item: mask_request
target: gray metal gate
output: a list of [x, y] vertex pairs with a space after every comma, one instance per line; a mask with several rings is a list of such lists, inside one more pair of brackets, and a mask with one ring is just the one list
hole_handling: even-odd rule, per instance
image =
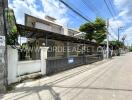
[[4, 92], [2, 91], [5, 90], [4, 83], [4, 47], [1, 47], [0, 45], [0, 92]]

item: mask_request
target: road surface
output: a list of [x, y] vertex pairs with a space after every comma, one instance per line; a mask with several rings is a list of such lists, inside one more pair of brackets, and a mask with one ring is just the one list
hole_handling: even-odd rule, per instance
[[1, 95], [1, 99], [4, 100], [132, 100], [132, 53], [128, 53], [119, 57], [115, 57], [112, 59], [107, 61], [99, 62], [94, 64], [83, 66], [76, 68], [48, 77], [33, 81], [25, 82], [16, 86], [16, 89], [9, 93], [4, 95]]

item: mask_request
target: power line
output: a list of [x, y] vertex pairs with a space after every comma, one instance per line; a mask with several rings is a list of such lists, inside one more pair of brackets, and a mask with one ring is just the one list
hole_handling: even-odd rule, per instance
[[[90, 23], [93, 23], [90, 21], [91, 19], [90, 18], [86, 20], [86, 16], [85, 19], [83, 17], [79, 15], [79, 17], [81, 17], [83, 20], [89, 21]], [[79, 11], [80, 14], [83, 13], [78, 9], [75, 6], [72, 5], [72, 8], [76, 8], [76, 9], [73, 10]], [[76, 18], [77, 20], [80, 20], [80, 19], [67, 12], [68, 15], [70, 15], [71, 17]], [[60, 8], [53, 4], [52, 2], [47, 2], [51, 4], [55, 7], [57, 8]], [[78, 15], [79, 14], [73, 11], [73, 12]], [[60, 6], [60, 3], [59, 3], [59, 6]], [[65, 6], [67, 7], [64, 3]], [[68, 3], [67, 4], [68, 5]], [[69, 5], [71, 7], [70, 5]], [[68, 7], [68, 8], [70, 8]], [[81, 21], [83, 21], [81, 20]], [[60, 1], [60, 0], [59, 0]], [[69, 3], [70, 4], [70, 3]], [[71, 9], [70, 9], [71, 10]]]
[[[73, 18], [82, 21], [80, 18], [83, 18], [79, 16], [80, 18], [77, 18], [76, 16], [72, 15], [71, 13], [67, 12], [67, 15], [71, 16]], [[59, 7], [52, 3], [52, 2], [48, 1], [48, 3], [50, 3], [51, 5], [54, 6], [55, 8], [60, 9], [61, 6], [60, 6], [60, 3], [59, 3]], [[75, 14], [77, 14], [75, 13]], [[83, 20], [84, 20], [84, 19]]]
[[109, 34], [114, 40], [118, 40], [110, 33]]
[[[116, 12], [112, 4], [111, 0], [108, 0], [109, 3], [112, 9], [115, 16], [116, 16]], [[113, 15], [113, 17], [115, 21], [115, 17]], [[117, 22], [118, 28], [119, 26]]]
[[[115, 37], [111, 34], [110, 33], [111, 37], [115, 39]], [[112, 28], [111, 26], [111, 30], [114, 32]]]
[[[71, 8], [71, 6], [66, 3], [63, 0], [59, 0], [62, 1], [63, 4], [68, 7], [68, 8], [73, 9], [73, 8]], [[87, 3], [83, 1], [83, 3]], [[89, 22], [92, 22], [88, 20]], [[112, 37], [115, 37], [111, 35]], [[86, 7], [87, 5], [85, 4]], [[73, 12], [74, 10], [72, 10]], [[81, 15], [79, 14], [79, 16]], [[79, 11], [79, 10], [77, 9]], [[66, 4], [66, 5], [65, 4]], [[73, 5], [72, 5], [73, 6]], [[76, 11], [76, 10], [75, 10]], [[76, 12], [75, 12], [76, 13]], [[77, 14], [78, 14], [78, 13]], [[115, 39], [115, 38], [114, 39]]]
[[[70, 5], [62, 0], [58, 0], [63, 3], [66, 6], [75, 13], [87, 21], [92, 23], [90, 18], [87, 18], [81, 14], [79, 10], [78, 11], [73, 8], [72, 6], [69, 5]], [[79, 12], [78, 11], [79, 11]]]
[[[78, 9], [76, 7], [76, 10], [75, 10], [75, 6], [73, 10], [73, 4], [72, 7], [69, 5], [70, 3], [69, 4], [63, 1], [64, 0], [58, 0], [61, 2], [66, 6], [71, 9], [71, 10], [82, 18], [86, 20], [87, 21], [92, 22], [88, 19], [84, 18], [85, 17], [81, 15], [81, 12], [80, 14], [81, 11]], [[83, 1], [83, 5], [84, 3], [86, 7], [87, 6], [88, 8], [88, 5], [86, 5], [86, 1]], [[51, 4], [58, 8], [57, 6], [50, 2]], [[70, 15], [75, 18], [77, 18], [72, 15], [72, 14], [68, 14]], [[114, 36], [111, 35], [111, 37], [114, 37]], [[111, 30], [113, 31], [112, 27]], [[98, 14], [95, 12], [94, 12], [94, 13]], [[94, 10], [93, 7], [92, 9]], [[79, 12], [76, 12], [79, 11]], [[114, 38], [114, 39], [115, 39], [116, 38]]]
[[96, 14], [96, 16], [101, 14], [99, 12], [98, 9], [95, 9], [97, 8], [93, 5], [91, 6], [87, 1], [83, 0], [82, 0], [83, 4], [92, 11]]
[[[104, 2], [109, 12], [115, 21], [115, 18], [109, 6], [106, 1], [107, 0], [104, 0]], [[117, 24], [116, 22], [117, 26], [119, 26], [118, 23]]]
[[[108, 32], [110, 36], [116, 40], [118, 40], [114, 37], [116, 36], [114, 36], [109, 32]], [[114, 33], [114, 32], [113, 28], [109, 25], [110, 30]]]
[[[109, 6], [106, 1], [107, 0], [104, 0], [104, 2], [109, 12], [115, 21], [115, 18]], [[118, 23], [114, 23], [118, 26], [119, 27]], [[111, 5], [112, 6], [112, 2]], [[112, 7], [112, 8], [113, 8], [114, 7]]]
[[108, 1], [110, 5], [113, 10], [113, 11], [116, 16], [116, 12], [112, 4], [111, 0], [108, 0]]
[[104, 0], [106, 6], [109, 12], [112, 16], [114, 19], [114, 16], [110, 8], [109, 7], [109, 6], [106, 1], [107, 0]]
[[[101, 15], [99, 10], [93, 5], [93, 3], [89, 0], [89, 2], [87, 2], [86, 0], [82, 0], [83, 4], [85, 4], [85, 6], [87, 6], [87, 8], [88, 8], [93, 11], [96, 15]], [[110, 27], [112, 31], [114, 32], [113, 28], [112, 27]], [[91, 3], [93, 5], [93, 7], [89, 3]], [[93, 7], [94, 7], [94, 8]]]
[[[82, 12], [72, 4], [70, 2], [66, 3], [70, 5], [68, 6], [72, 6], [70, 7], [75, 8], [73, 9], [77, 11], [82, 15], [83, 14], [84, 16], [83, 12]], [[87, 16], [86, 15], [83, 17], [86, 17], [91, 23], [91, 19]], [[78, 15], [78, 14], [74, 12], [74, 13]], [[82, 16], [78, 16], [81, 17], [82, 19]], [[85, 8], [85, 10], [86, 10], [86, 9]], [[87, 20], [86, 19], [86, 21], [87, 21]], [[84, 18], [83, 18], [83, 19], [84, 19]]]

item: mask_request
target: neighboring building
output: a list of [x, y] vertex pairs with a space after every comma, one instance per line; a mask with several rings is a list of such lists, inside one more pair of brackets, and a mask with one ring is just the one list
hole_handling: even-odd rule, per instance
[[27, 26], [40, 29], [45, 30], [52, 32], [59, 33], [60, 34], [64, 34], [64, 30], [61, 25], [55, 23], [55, 20], [57, 20], [51, 17], [47, 16], [46, 16], [44, 20], [38, 18], [25, 14], [25, 26]]
[[25, 26], [27, 26], [40, 29], [56, 33], [65, 35], [72, 36], [72, 37], [76, 34], [81, 33], [79, 31], [71, 29], [66, 28], [61, 25], [60, 25], [55, 22], [56, 20], [56, 19], [49, 16], [47, 16], [43, 19], [41, 19], [34, 17], [30, 15], [25, 14]]
[[74, 37], [78, 38], [83, 39], [85, 38], [85, 34], [87, 33], [81, 32], [79, 33], [74, 35]]
[[80, 31], [71, 29], [68, 29], [68, 35], [74, 37], [75, 35], [80, 33]]

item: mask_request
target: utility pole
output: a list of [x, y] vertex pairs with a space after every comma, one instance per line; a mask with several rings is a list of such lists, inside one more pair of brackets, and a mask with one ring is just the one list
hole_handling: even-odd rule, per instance
[[109, 57], [109, 30], [108, 32], [109, 25], [109, 19], [107, 19], [107, 24], [106, 22], [107, 26], [107, 60]]
[[124, 27], [118, 27], [118, 41], [120, 41], [120, 30], [124, 29], [122, 28]]
[[0, 92], [5, 92], [6, 91], [7, 81], [7, 55], [6, 40], [6, 25], [5, 22], [6, 24], [5, 19], [5, 11], [4, 13], [5, 9], [6, 7], [7, 9], [8, 5], [7, 0], [0, 0]]
[[120, 33], [119, 32], [120, 28], [118, 28], [118, 43], [120, 40]]

